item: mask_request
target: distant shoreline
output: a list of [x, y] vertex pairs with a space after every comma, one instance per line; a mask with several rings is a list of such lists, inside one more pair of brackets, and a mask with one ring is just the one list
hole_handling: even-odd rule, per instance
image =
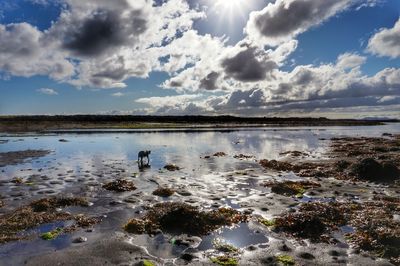
[[73, 133], [83, 129], [86, 133], [91, 132], [102, 133], [111, 130], [124, 130], [128, 131], [146, 129], [158, 129], [171, 130], [178, 129], [201, 130], [211, 130], [221, 128], [227, 129], [263, 127], [294, 127], [341, 126], [368, 126], [381, 125], [391, 122], [400, 122], [399, 120], [367, 120], [345, 119], [309, 118], [303, 118], [293, 117], [289, 118], [245, 117], [223, 116], [141, 116], [87, 115], [73, 115], [69, 116], [0, 116], [0, 132], [44, 132], [49, 133], [69, 131]]

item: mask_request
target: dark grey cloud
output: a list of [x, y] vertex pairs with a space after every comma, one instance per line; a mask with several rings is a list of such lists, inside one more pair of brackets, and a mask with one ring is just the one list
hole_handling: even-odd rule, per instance
[[267, 72], [271, 71], [278, 68], [278, 66], [275, 61], [269, 60], [265, 60], [265, 58], [259, 59], [257, 57], [257, 48], [247, 47], [246, 49], [240, 52], [234, 56], [229, 58], [224, 59], [221, 64], [225, 72], [228, 76], [233, 78], [239, 81], [248, 82], [252, 82], [264, 80], [267, 76]]
[[216, 90], [217, 88], [217, 83], [218, 79], [220, 76], [220, 74], [216, 72], [211, 72], [204, 78], [200, 81], [200, 87], [201, 89], [212, 90]]
[[274, 3], [270, 4], [261, 11], [253, 12], [246, 28], [246, 32], [251, 35], [254, 34], [267, 38], [267, 43], [274, 45], [291, 38], [315, 25], [319, 24], [330, 17], [341, 11], [350, 5], [353, 0], [278, 0]]
[[95, 56], [100, 55], [112, 47], [117, 47], [126, 44], [134, 37], [136, 37], [146, 31], [147, 27], [147, 22], [140, 10], [136, 10], [131, 12], [128, 18], [123, 18], [121, 14], [116, 11], [105, 10], [97, 10], [78, 27], [73, 29], [65, 34], [63, 47], [71, 51], [78, 56]]

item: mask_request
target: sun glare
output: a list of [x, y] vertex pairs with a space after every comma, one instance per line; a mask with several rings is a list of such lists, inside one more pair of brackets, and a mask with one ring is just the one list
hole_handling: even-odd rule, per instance
[[216, 9], [217, 8], [234, 9], [238, 9], [246, 2], [243, 0], [217, 0], [215, 4]]
[[228, 27], [233, 25], [235, 20], [239, 17], [244, 18], [246, 17], [247, 13], [246, 13], [250, 8], [248, 0], [209, 0], [211, 7], [210, 11], [219, 15], [219, 22], [220, 26], [227, 26], [228, 21]]

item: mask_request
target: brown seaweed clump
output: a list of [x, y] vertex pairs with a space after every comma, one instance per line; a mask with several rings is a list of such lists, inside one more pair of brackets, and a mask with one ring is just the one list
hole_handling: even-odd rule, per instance
[[296, 151], [286, 151], [288, 152], [283, 152], [279, 154], [282, 155], [288, 155], [292, 157], [305, 157], [309, 156], [309, 154], [304, 152]]
[[123, 192], [136, 190], [136, 188], [133, 182], [121, 179], [118, 179], [118, 180], [110, 182], [102, 186], [107, 190], [118, 192]]
[[163, 197], [167, 197], [171, 196], [176, 192], [173, 189], [165, 187], [161, 187], [157, 188], [155, 191], [154, 190], [152, 194], [158, 196]]
[[268, 182], [263, 185], [269, 187], [270, 187], [272, 192], [278, 194], [282, 195], [289, 196], [301, 195], [305, 193], [307, 189], [319, 187], [321, 186], [319, 183], [310, 181], [290, 181], [278, 182], [274, 181], [276, 182]]
[[348, 218], [344, 216], [348, 211], [346, 206], [338, 203], [307, 203], [301, 205], [298, 211], [294, 213], [288, 213], [274, 220], [275, 230], [286, 232], [296, 237], [310, 239], [317, 242], [329, 240], [329, 232], [339, 227], [337, 226], [345, 225]]
[[[94, 224], [94, 219], [81, 215], [75, 216], [70, 213], [56, 211], [56, 208], [70, 206], [87, 206], [87, 201], [80, 198], [46, 198], [31, 203], [31, 204], [21, 207], [13, 211], [0, 216], [0, 243], [4, 243], [12, 241], [26, 239], [32, 236], [24, 234], [26, 230], [34, 228], [40, 225], [60, 221], [75, 220], [76, 223], [70, 227], [66, 228], [63, 232], [69, 232], [74, 231], [81, 227], [89, 226], [89, 224], [81, 222], [84, 220], [92, 220], [90, 224]], [[96, 222], [100, 222], [100, 219], [96, 219]]]
[[3, 201], [1, 199], [0, 201], [0, 208], [1, 208], [5, 205]]
[[228, 155], [224, 152], [216, 152], [216, 153], [212, 155], [215, 157], [223, 157]]
[[149, 209], [143, 218], [130, 220], [125, 226], [125, 230], [131, 233], [139, 234], [144, 233], [152, 234], [159, 230], [160, 230], [170, 233], [174, 233], [194, 235], [198, 236], [205, 235], [223, 226], [228, 226], [247, 221], [248, 217], [240, 212], [229, 208], [221, 208], [217, 210], [208, 211], [202, 211], [197, 207], [185, 203], [175, 202], [168, 202], [164, 203], [159, 203], [149, 208]]
[[289, 163], [280, 161], [273, 160], [269, 160], [263, 159], [265, 160], [260, 160], [259, 163], [262, 166], [267, 169], [278, 171], [293, 171], [293, 165]]
[[396, 264], [400, 264], [400, 221], [394, 219], [393, 215], [400, 212], [400, 203], [398, 199], [389, 197], [377, 198], [372, 201], [361, 203], [347, 202], [349, 203], [306, 203], [301, 205], [297, 212], [293, 213], [287, 213], [279, 217], [274, 220], [275, 230], [285, 232], [295, 237], [304, 239], [305, 238], [310, 239], [316, 242], [329, 242], [331, 239], [331, 232], [342, 226], [348, 225], [353, 227], [355, 231], [346, 235], [348, 241], [361, 250], [368, 251], [380, 257], [387, 258]]
[[89, 202], [86, 199], [78, 197], [72, 198], [59, 198], [53, 197], [51, 198], [45, 198], [35, 201], [30, 204], [30, 207], [36, 212], [40, 212], [53, 211], [57, 208], [65, 207], [70, 206], [82, 206], [86, 207], [89, 206]]
[[169, 171], [179, 171], [180, 169], [180, 167], [174, 164], [168, 164], [164, 166], [164, 170], [165, 169]]
[[[400, 182], [400, 135], [391, 135], [390, 138], [336, 138], [332, 139], [329, 154], [330, 160], [325, 160], [317, 162], [313, 161], [305, 162], [298, 160], [294, 162], [290, 162], [271, 160], [260, 160], [259, 164], [268, 170], [292, 172], [301, 177], [333, 177], [340, 180], [350, 180], [357, 181], [362, 180], [383, 183], [391, 183]], [[292, 157], [303, 154], [295, 152]]]
[[252, 155], [238, 154], [239, 155], [234, 155], [235, 160], [236, 159], [241, 159], [239, 160], [246, 159], [251, 159], [256, 157]]

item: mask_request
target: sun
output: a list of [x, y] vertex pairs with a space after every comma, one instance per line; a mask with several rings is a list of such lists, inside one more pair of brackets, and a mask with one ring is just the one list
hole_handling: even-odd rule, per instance
[[235, 9], [239, 9], [245, 4], [245, 0], [217, 0], [215, 4], [216, 9], [217, 8], [221, 8], [234, 10]]
[[246, 12], [249, 8], [249, 1], [247, 0], [209, 0], [211, 11], [221, 16], [221, 19], [229, 19], [231, 20], [238, 16], [246, 17]]

